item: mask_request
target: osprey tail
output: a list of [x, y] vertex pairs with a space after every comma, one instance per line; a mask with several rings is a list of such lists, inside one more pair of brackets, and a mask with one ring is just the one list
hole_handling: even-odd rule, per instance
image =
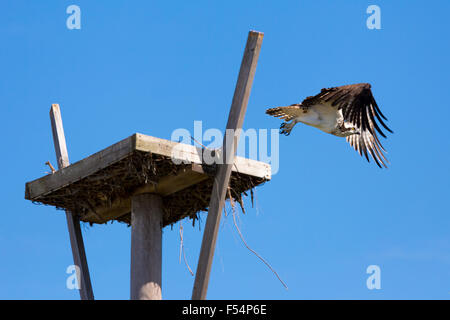
[[301, 104], [295, 104], [288, 106], [284, 106], [272, 108], [270, 108], [266, 110], [266, 114], [282, 119], [286, 121], [290, 121], [295, 118], [299, 116], [301, 113]]
[[280, 134], [289, 135], [293, 127], [295, 126], [296, 122], [287, 123], [290, 121], [299, 116], [301, 111], [301, 104], [293, 104], [295, 105], [286, 106], [271, 108], [266, 110], [266, 114], [279, 118], [284, 120], [280, 127]]

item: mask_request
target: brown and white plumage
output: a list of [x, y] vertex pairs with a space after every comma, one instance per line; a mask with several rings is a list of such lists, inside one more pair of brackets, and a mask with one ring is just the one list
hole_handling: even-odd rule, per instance
[[266, 110], [266, 113], [284, 120], [280, 128], [282, 134], [289, 135], [296, 123], [301, 122], [319, 129], [325, 132], [341, 137], [346, 137], [347, 142], [362, 156], [363, 154], [370, 163], [368, 154], [373, 158], [377, 165], [386, 167], [387, 160], [384, 154], [385, 151], [378, 137], [377, 133], [386, 138], [377, 122], [387, 131], [392, 132], [382, 120], [387, 120], [379, 108], [371, 92], [371, 85], [367, 83], [356, 84], [322, 89], [320, 93], [314, 96], [308, 97], [301, 103], [283, 107], [277, 107]]

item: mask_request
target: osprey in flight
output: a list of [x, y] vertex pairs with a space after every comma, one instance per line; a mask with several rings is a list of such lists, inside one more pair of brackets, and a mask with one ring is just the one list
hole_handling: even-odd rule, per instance
[[288, 106], [267, 109], [265, 113], [284, 120], [280, 127], [280, 134], [289, 135], [295, 125], [299, 122], [315, 127], [327, 133], [340, 137], [346, 137], [347, 142], [362, 156], [362, 153], [370, 163], [368, 152], [379, 167], [383, 164], [384, 168], [388, 162], [384, 154], [385, 151], [378, 138], [377, 132], [386, 139], [385, 135], [381, 130], [376, 120], [388, 131], [393, 133], [381, 119], [387, 120], [379, 108], [371, 92], [371, 85], [367, 83], [356, 84], [322, 89], [320, 93], [314, 96], [308, 97], [301, 103]]

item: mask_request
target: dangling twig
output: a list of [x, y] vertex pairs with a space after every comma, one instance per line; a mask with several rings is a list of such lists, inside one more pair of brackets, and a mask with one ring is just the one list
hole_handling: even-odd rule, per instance
[[287, 285], [284, 282], [279, 276], [277, 272], [270, 266], [270, 264], [255, 251], [249, 247], [244, 239], [242, 234], [240, 230], [237, 225], [235, 215], [235, 205], [232, 197], [231, 196], [231, 192], [229, 187], [228, 190], [230, 201], [230, 203], [232, 208], [232, 212], [233, 220], [235, 226], [242, 241], [248, 250], [252, 252], [254, 254], [271, 270], [286, 289], [288, 289]]
[[183, 252], [183, 255], [185, 264], [187, 267], [191, 275], [193, 276], [194, 274], [189, 266], [189, 265], [186, 258], [183, 242], [183, 228], [181, 222], [180, 223], [180, 231], [179, 229], [180, 237], [180, 252], [179, 261], [181, 264], [181, 256]]
[[[254, 206], [256, 210], [256, 215], [259, 215], [260, 213], [260, 208], [262, 212], [262, 210], [262, 209], [259, 204], [258, 196], [255, 188], [254, 192], [252, 188], [252, 208], [253, 206], [253, 200], [254, 202]], [[265, 214], [264, 213], [264, 212], [261, 213]]]

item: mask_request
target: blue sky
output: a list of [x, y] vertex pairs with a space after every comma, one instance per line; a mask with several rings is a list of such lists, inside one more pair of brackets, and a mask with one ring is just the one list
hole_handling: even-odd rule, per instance
[[[256, 190], [258, 209], [251, 207], [246, 200], [247, 214], [240, 214], [240, 226], [248, 244], [270, 262], [290, 289], [285, 289], [264, 265], [242, 245], [230, 216], [222, 220], [208, 294], [209, 299], [450, 299], [450, 216], [448, 211], [450, 147], [448, 128], [450, 108], [446, 98], [450, 78], [449, 1], [443, 1], [179, 1], [9, 1], [0, 3], [0, 104], [3, 117], [0, 196], [2, 201], [0, 232], [0, 299], [79, 299], [78, 292], [66, 288], [66, 268], [73, 263], [64, 213], [50, 207], [35, 205], [23, 199], [25, 182], [38, 178], [48, 170], [43, 163], [49, 160], [55, 163], [48, 111], [52, 103], [60, 103], [71, 162], [75, 162], [136, 132], [169, 139], [175, 128], [193, 129], [194, 120], [203, 120], [203, 128], [224, 128], [248, 31], [254, 29], [265, 33], [260, 58], [243, 128], [270, 129], [279, 127], [279, 121], [264, 114], [266, 107], [295, 103], [319, 92], [321, 88], [359, 82], [370, 82], [377, 101], [395, 133], [384, 142], [391, 165], [385, 171], [361, 158], [343, 140], [305, 126], [297, 126], [289, 137], [280, 136], [280, 169], [271, 181]], [[106, 225], [82, 226], [95, 297], [99, 299], [129, 299], [130, 227], [115, 223]], [[179, 238], [177, 224], [163, 232], [163, 297], [167, 299], [190, 299], [193, 279], [184, 264], [178, 262]], [[191, 268], [196, 267], [206, 214], [202, 214], [201, 230], [183, 221], [186, 254]], [[66, 9], [71, 3], [81, 7], [81, 30], [68, 30]], [[381, 8], [381, 30], [368, 30], [366, 8], [373, 3]], [[367, 290], [368, 265], [378, 265], [381, 270], [381, 290]]]

